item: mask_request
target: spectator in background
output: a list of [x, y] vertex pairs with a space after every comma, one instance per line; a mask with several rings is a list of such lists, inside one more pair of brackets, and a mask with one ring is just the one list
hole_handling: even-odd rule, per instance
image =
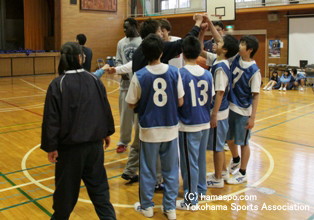
[[92, 51], [91, 49], [84, 46], [87, 40], [86, 36], [83, 34], [78, 34], [76, 38], [76, 42], [82, 46], [83, 47], [83, 51], [85, 56], [85, 60], [83, 62], [82, 66], [86, 71], [91, 72], [91, 67], [92, 55]]

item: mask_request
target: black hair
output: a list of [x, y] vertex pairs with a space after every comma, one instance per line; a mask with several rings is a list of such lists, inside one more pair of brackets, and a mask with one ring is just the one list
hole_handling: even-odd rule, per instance
[[65, 43], [61, 48], [61, 55], [59, 64], [58, 69], [59, 75], [63, 74], [66, 71], [70, 70], [74, 70], [81, 69], [82, 67], [79, 60], [79, 56], [80, 54], [83, 58], [83, 53], [82, 46], [74, 42], [67, 42], [69, 43]]
[[140, 34], [142, 39], [143, 39], [149, 35], [150, 34], [155, 34], [160, 26], [161, 26], [159, 21], [151, 19], [150, 17], [149, 19], [145, 20], [141, 25]]
[[227, 59], [232, 57], [236, 55], [239, 51], [239, 41], [233, 36], [228, 34], [223, 37], [224, 44], [222, 48], [223, 48], [228, 50], [225, 56]]
[[78, 34], [76, 38], [79, 42], [79, 44], [84, 46], [87, 40], [86, 36], [83, 34], [79, 34], [79, 36]]
[[182, 51], [184, 55], [187, 59], [197, 59], [201, 51], [201, 45], [198, 39], [194, 36], [188, 36], [184, 38], [182, 44]]
[[224, 26], [222, 22], [220, 21], [214, 21], [213, 24], [214, 26], [218, 26], [223, 30], [224, 30]]
[[136, 20], [133, 18], [128, 18], [124, 20], [124, 24], [125, 22], [129, 22], [130, 25], [135, 27], [137, 29], [138, 28], [138, 24], [137, 20]]
[[161, 23], [161, 29], [165, 29], [170, 32], [172, 29], [171, 25], [169, 21], [165, 19], [161, 19], [159, 22]]
[[148, 61], [148, 62], [152, 62], [159, 59], [159, 58], [162, 53], [164, 48], [164, 44], [162, 40], [159, 35], [153, 34], [149, 34], [143, 41], [141, 45], [142, 45], [142, 50], [145, 57]]
[[252, 49], [252, 51], [250, 55], [250, 58], [253, 58], [259, 47], [259, 43], [256, 37], [255, 37], [251, 35], [244, 35], [242, 38], [241, 36], [240, 43], [243, 42], [247, 43], [246, 44], [246, 48], [247, 50]]
[[297, 69], [295, 68], [293, 68], [292, 71], [295, 76], [297, 73]]

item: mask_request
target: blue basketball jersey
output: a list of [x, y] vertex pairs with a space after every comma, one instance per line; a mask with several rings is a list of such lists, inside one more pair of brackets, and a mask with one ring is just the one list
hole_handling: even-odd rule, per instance
[[182, 123], [186, 125], [198, 125], [202, 124], [209, 123], [210, 119], [210, 106], [212, 99], [212, 77], [209, 71], [204, 69], [205, 73], [201, 76], [196, 76], [190, 73], [185, 67], [180, 69], [180, 73], [182, 78], [183, 86], [185, 93], [184, 98], [184, 102], [183, 106], [179, 108], [179, 118]]
[[242, 108], [247, 108], [251, 106], [253, 98], [250, 85], [250, 80], [259, 69], [256, 63], [246, 68], [241, 67], [240, 62], [240, 55], [237, 55], [235, 59], [233, 61], [231, 66], [232, 80], [232, 88], [229, 94], [229, 101]]
[[[219, 111], [222, 111], [228, 109], [229, 105], [228, 98], [228, 94], [230, 90], [230, 82], [232, 81], [231, 78], [231, 74], [229, 66], [224, 63], [225, 62], [220, 62], [213, 65], [211, 71], [213, 78], [214, 82], [215, 81], [215, 77], [216, 71], [221, 69], [222, 70], [224, 71], [228, 78], [228, 85], [225, 90], [224, 94]], [[211, 105], [211, 109], [215, 108], [214, 107], [214, 106], [216, 95], [213, 97], [213, 101]], [[215, 59], [214, 62], [212, 63], [215, 63]]]
[[153, 74], [145, 67], [135, 73], [137, 77], [141, 88], [141, 95], [140, 99], [138, 103], [138, 113], [140, 126], [143, 128], [166, 127], [170, 127], [178, 125], [178, 117], [177, 113], [178, 105], [178, 78], [179, 80], [178, 68], [171, 66], [170, 65], [166, 73], [158, 75]]

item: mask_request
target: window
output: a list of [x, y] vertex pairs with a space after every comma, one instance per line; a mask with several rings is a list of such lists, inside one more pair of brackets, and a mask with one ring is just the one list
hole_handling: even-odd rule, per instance
[[161, 3], [161, 10], [166, 10], [180, 8], [189, 8], [190, 6], [190, 0], [162, 0]]

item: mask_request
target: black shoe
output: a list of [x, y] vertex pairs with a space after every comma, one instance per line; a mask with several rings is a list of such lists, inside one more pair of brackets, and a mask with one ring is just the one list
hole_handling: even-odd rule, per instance
[[128, 175], [123, 173], [121, 177], [122, 178], [125, 180], [130, 180], [130, 182], [138, 182], [139, 179], [137, 174], [136, 174], [132, 177]]
[[162, 191], [164, 190], [164, 184], [162, 183], [160, 184], [156, 184], [155, 187], [155, 192]]

